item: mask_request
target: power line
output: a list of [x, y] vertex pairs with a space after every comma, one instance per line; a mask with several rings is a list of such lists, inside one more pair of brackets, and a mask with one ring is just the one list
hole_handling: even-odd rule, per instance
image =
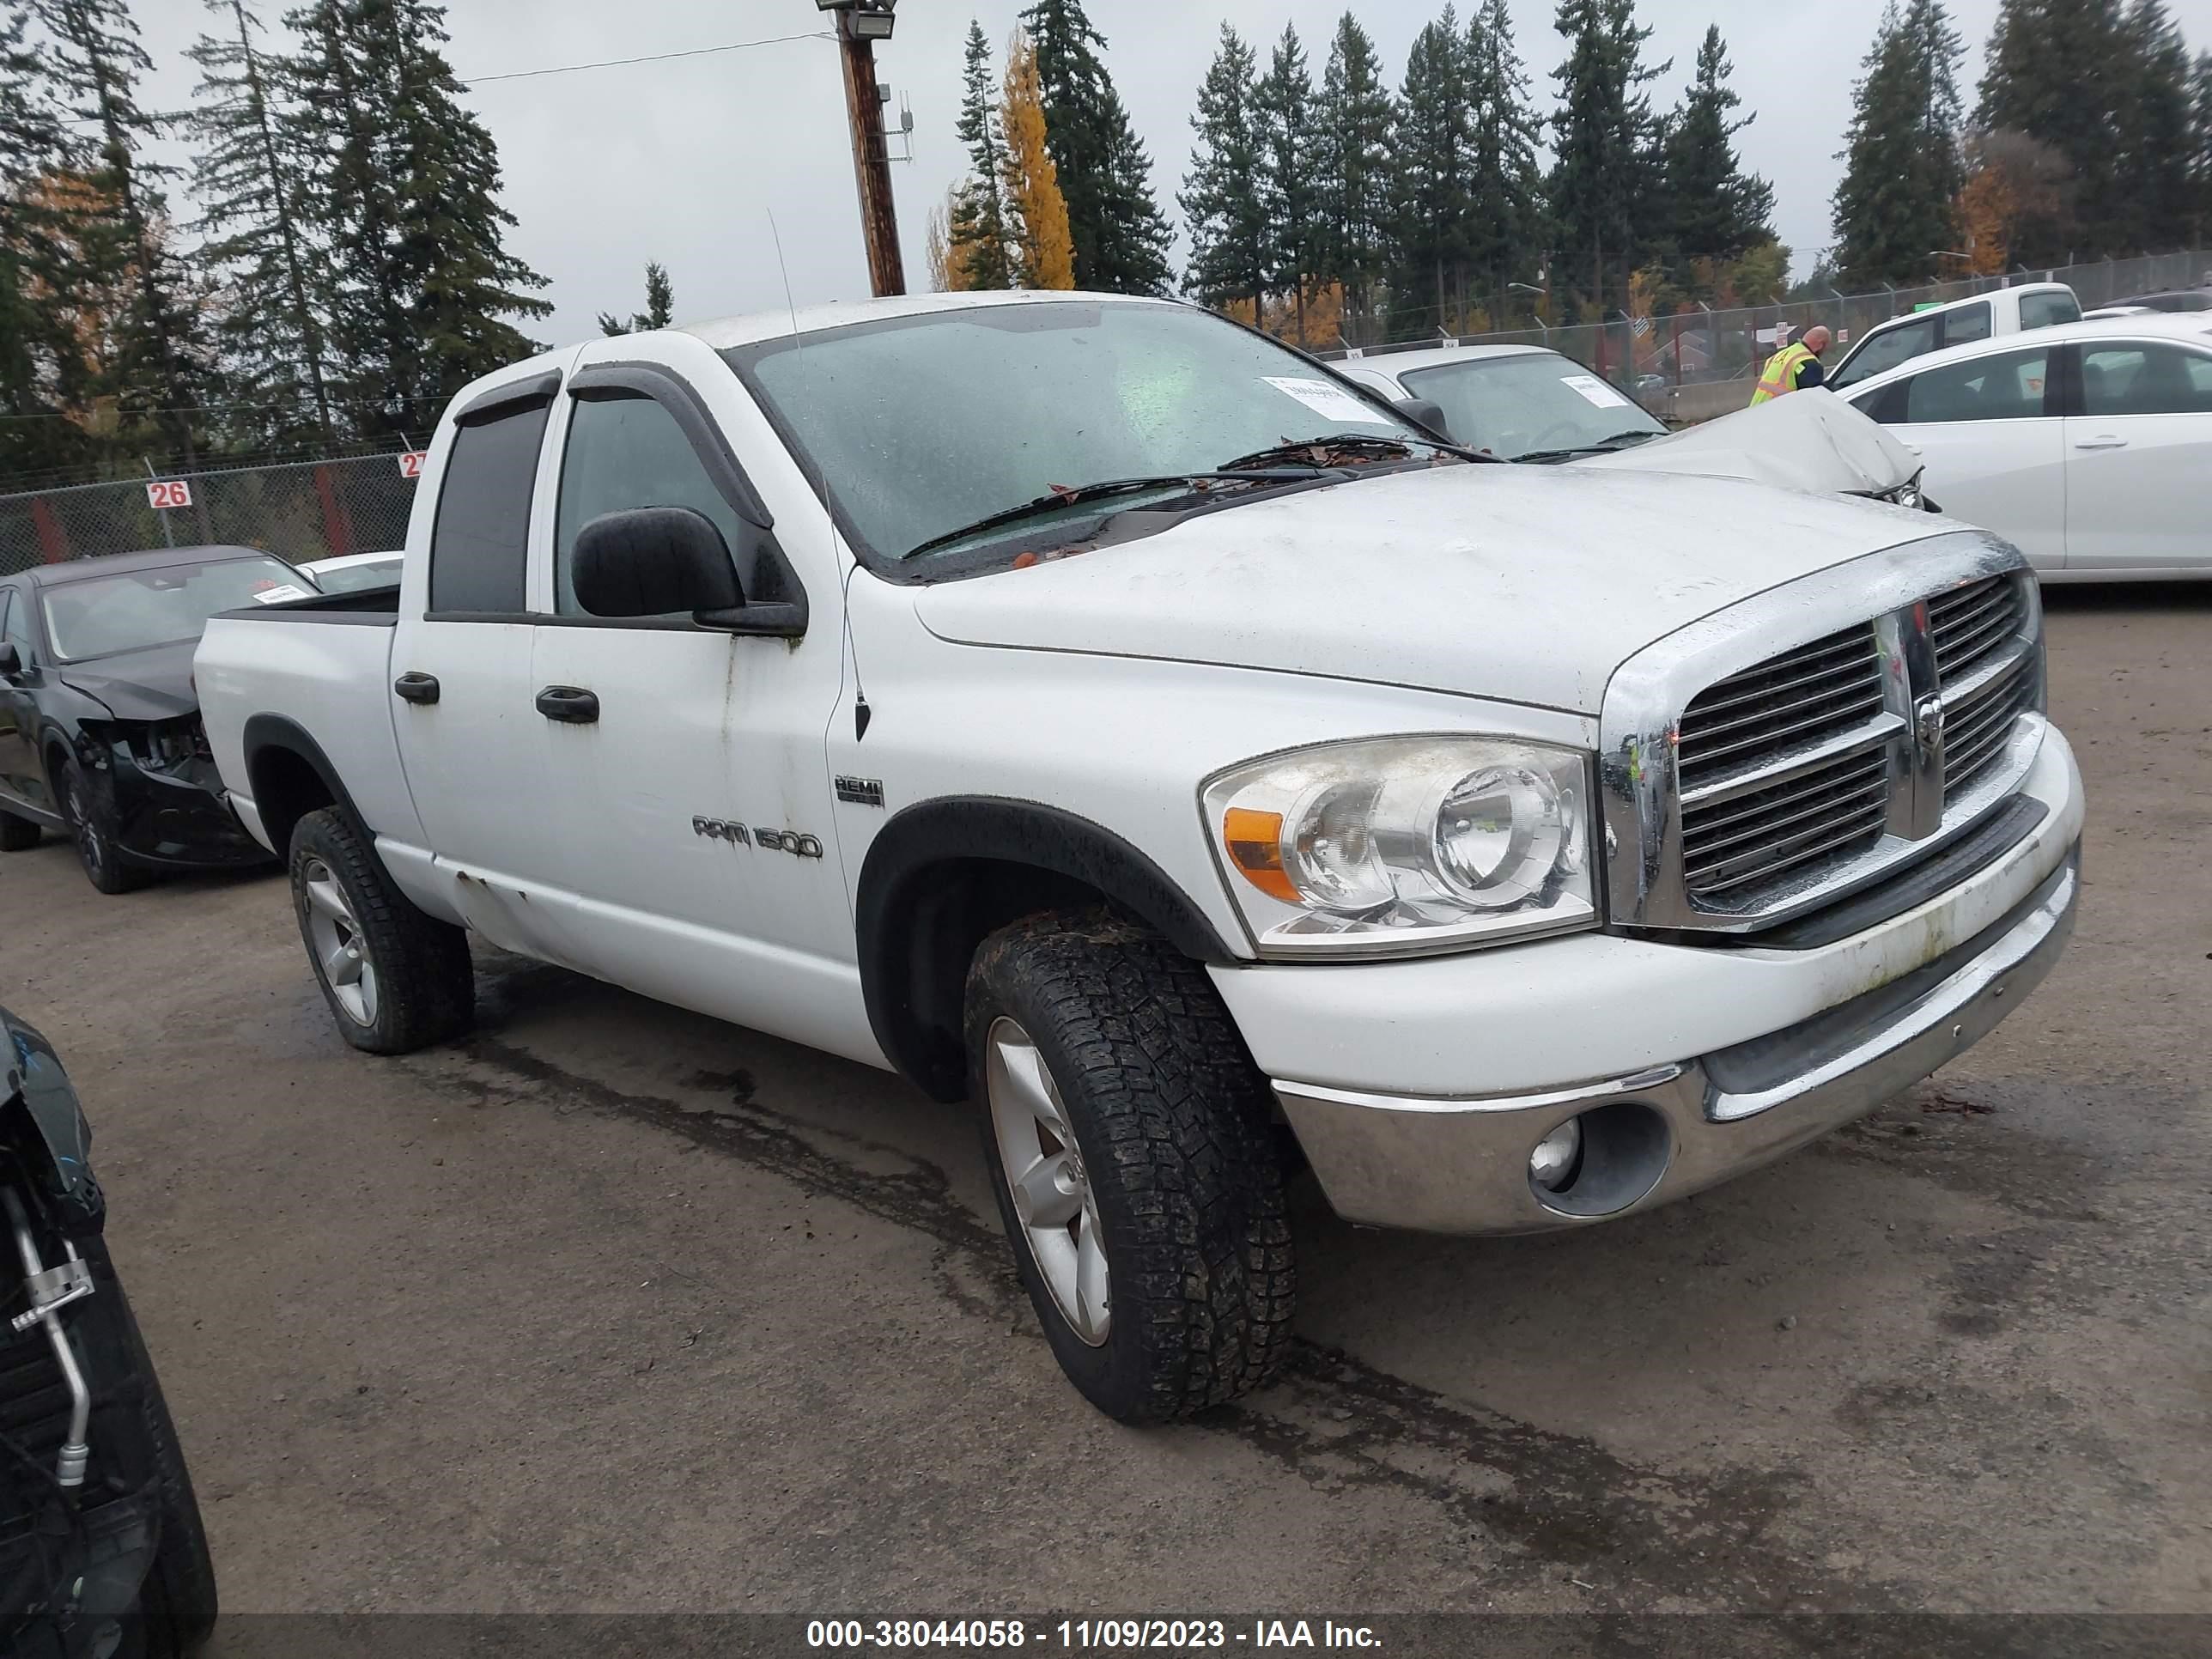
[[[603, 60], [455, 79], [467, 88], [494, 82], [720, 54], [807, 40], [833, 40], [836, 37], [828, 31], [815, 31], [704, 47], [609, 60]], [[153, 112], [150, 118], [160, 126], [188, 122], [203, 111]], [[103, 125], [98, 117], [61, 117], [65, 125], [94, 127]]]
[[601, 68], [623, 66], [728, 52], [805, 40], [833, 40], [835, 36], [823, 30], [705, 47], [609, 60], [599, 60], [572, 64], [462, 78], [459, 84], [471, 87], [491, 82], [561, 74]]

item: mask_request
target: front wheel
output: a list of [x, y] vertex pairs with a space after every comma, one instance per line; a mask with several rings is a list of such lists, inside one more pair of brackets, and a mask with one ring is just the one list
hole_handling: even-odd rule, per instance
[[1178, 1419], [1237, 1397], [1268, 1380], [1288, 1346], [1296, 1279], [1282, 1177], [1272, 1133], [1267, 1091], [1204, 970], [1151, 933], [1104, 915], [1033, 916], [994, 933], [978, 951], [967, 982], [966, 1035], [996, 1194], [1024, 1282], [1056, 1358], [1079, 1390], [1104, 1413], [1127, 1423]]
[[300, 929], [320, 988], [344, 1040], [368, 1053], [404, 1054], [464, 1032], [473, 1017], [474, 988], [471, 959], [464, 930], [426, 915], [396, 888], [376, 857], [368, 836], [341, 808], [328, 808], [302, 817], [289, 840], [289, 875]]
[[124, 863], [116, 844], [116, 829], [112, 808], [101, 800], [83, 768], [72, 757], [64, 764], [57, 782], [58, 804], [88, 879], [98, 891], [109, 896], [129, 892], [146, 884], [147, 872]]

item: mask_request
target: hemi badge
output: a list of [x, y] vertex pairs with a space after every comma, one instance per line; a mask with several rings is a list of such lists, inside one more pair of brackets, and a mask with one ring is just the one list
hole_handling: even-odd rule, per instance
[[884, 805], [884, 787], [880, 780], [840, 775], [834, 780], [836, 796], [839, 801], [882, 809]]

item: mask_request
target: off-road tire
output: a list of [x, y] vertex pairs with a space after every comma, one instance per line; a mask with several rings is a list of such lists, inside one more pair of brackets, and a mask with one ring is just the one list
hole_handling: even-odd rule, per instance
[[[374, 851], [370, 837], [345, 809], [333, 806], [306, 815], [296, 824], [289, 846], [288, 872], [303, 944], [340, 1034], [355, 1048], [380, 1054], [405, 1054], [464, 1033], [473, 1020], [475, 997], [473, 971], [465, 930], [423, 913], [393, 884]], [[365, 1024], [345, 1009], [318, 961], [310, 929], [303, 869], [316, 860], [327, 867], [345, 894], [379, 987], [374, 1018]]]
[[100, 799], [100, 793], [79, 763], [73, 757], [64, 762], [56, 780], [58, 809], [70, 830], [81, 866], [95, 890], [106, 896], [120, 895], [137, 890], [151, 880], [150, 872], [124, 862], [117, 846], [112, 816]]
[[[993, 933], [975, 957], [966, 984], [965, 1036], [993, 1185], [1024, 1284], [1056, 1358], [1077, 1389], [1106, 1415], [1131, 1423], [1177, 1419], [1232, 1400], [1267, 1382], [1287, 1352], [1296, 1291], [1293, 1250], [1267, 1087], [1206, 972], [1156, 934], [1103, 912], [1033, 915]], [[986, 1047], [994, 1023], [1003, 1015], [1024, 1028], [1053, 1078], [1085, 1170], [1107, 1257], [1111, 1318], [1102, 1346], [1087, 1345], [1057, 1306], [1017, 1214], [986, 1101]]]
[[103, 1292], [112, 1289], [120, 1305], [125, 1338], [146, 1385], [143, 1407], [161, 1489], [161, 1536], [153, 1564], [141, 1588], [139, 1605], [121, 1652], [143, 1654], [146, 1659], [179, 1659], [197, 1650], [212, 1632], [219, 1608], [217, 1586], [201, 1515], [175, 1427], [142, 1332], [111, 1268]]
[[41, 839], [41, 827], [34, 822], [0, 811], [0, 853], [15, 853], [31, 849], [38, 846]]

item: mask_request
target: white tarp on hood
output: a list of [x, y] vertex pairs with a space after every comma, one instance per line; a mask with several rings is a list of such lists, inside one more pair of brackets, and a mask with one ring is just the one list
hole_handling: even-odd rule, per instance
[[1923, 469], [1922, 458], [1882, 427], [1823, 388], [1787, 395], [1630, 448], [1575, 461], [1571, 465], [1636, 470], [1735, 478], [1818, 494], [1881, 495], [1909, 483]]

